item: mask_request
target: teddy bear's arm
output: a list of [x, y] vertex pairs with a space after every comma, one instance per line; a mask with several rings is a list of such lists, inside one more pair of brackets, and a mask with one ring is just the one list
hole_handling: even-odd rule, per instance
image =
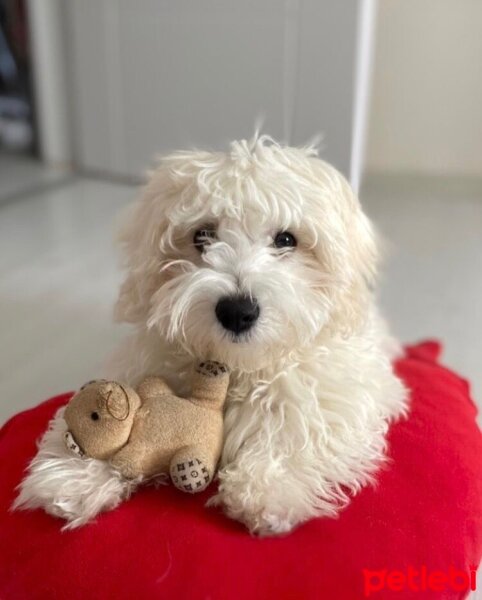
[[229, 371], [227, 366], [221, 363], [214, 361], [205, 361], [198, 364], [194, 376], [192, 386], [191, 401], [206, 406], [218, 409], [222, 407], [226, 398], [229, 382]]
[[132, 479], [145, 475], [144, 470], [145, 448], [140, 444], [130, 441], [122, 449], [117, 452], [111, 460], [111, 465], [121, 473], [125, 478]]

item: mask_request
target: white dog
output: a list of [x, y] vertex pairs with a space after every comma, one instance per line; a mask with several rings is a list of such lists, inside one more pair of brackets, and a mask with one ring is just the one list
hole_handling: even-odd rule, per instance
[[[363, 485], [371, 480], [384, 455], [388, 423], [406, 411], [406, 390], [392, 371], [388, 339], [372, 298], [377, 258], [376, 242], [372, 227], [345, 179], [332, 167], [317, 158], [315, 149], [283, 147], [264, 135], [249, 142], [234, 142], [227, 153], [201, 152], [178, 153], [163, 159], [125, 223], [123, 234], [127, 272], [117, 305], [117, 318], [135, 325], [135, 333], [118, 351], [116, 377], [135, 383], [146, 374], [164, 375], [179, 394], [187, 393], [193, 362], [207, 356], [227, 363], [233, 372], [225, 417], [225, 440], [219, 473], [219, 490], [212, 502], [222, 506], [229, 516], [245, 523], [251, 531], [263, 535], [286, 532], [311, 517], [335, 515]], [[71, 456], [58, 441], [65, 426], [61, 413], [54, 419], [24, 482], [16, 505], [31, 507], [40, 506], [76, 526], [122, 501], [136, 485], [124, 481], [107, 464]]]

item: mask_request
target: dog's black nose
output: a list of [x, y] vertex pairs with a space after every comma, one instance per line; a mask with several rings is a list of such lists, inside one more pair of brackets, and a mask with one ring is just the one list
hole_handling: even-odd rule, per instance
[[221, 298], [216, 305], [215, 312], [217, 318], [224, 328], [237, 334], [247, 331], [254, 325], [259, 316], [260, 310], [256, 300], [245, 296], [234, 296]]

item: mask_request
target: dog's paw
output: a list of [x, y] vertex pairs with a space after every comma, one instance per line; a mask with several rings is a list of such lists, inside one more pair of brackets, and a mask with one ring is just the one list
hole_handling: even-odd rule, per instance
[[261, 537], [276, 536], [288, 533], [300, 523], [290, 511], [279, 506], [271, 505], [267, 502], [243, 499], [241, 494], [237, 494], [232, 496], [224, 490], [211, 498], [208, 502], [208, 506], [218, 506], [222, 508], [227, 516], [244, 524], [253, 535]]
[[268, 509], [252, 513], [248, 511], [243, 513], [242, 516], [238, 515], [238, 519], [248, 528], [251, 534], [260, 537], [279, 536], [289, 533], [298, 524], [285, 513], [279, 513], [271, 511]]
[[252, 529], [252, 532], [262, 537], [283, 535], [290, 532], [296, 525], [288, 516], [287, 514], [278, 514], [267, 511], [263, 511], [263, 513], [256, 519], [256, 523]]

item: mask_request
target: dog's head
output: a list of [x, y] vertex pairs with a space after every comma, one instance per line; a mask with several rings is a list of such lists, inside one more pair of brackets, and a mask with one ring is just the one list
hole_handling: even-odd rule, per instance
[[267, 137], [260, 137], [251, 142], [234, 142], [227, 153], [195, 152], [178, 153], [164, 159], [152, 175], [143, 195], [127, 218], [122, 236], [127, 258], [127, 277], [121, 288], [117, 309], [118, 319], [159, 330], [160, 335], [179, 344], [196, 358], [211, 355], [234, 368], [253, 371], [275, 358], [311, 344], [325, 334], [348, 334], [359, 325], [367, 313], [370, 283], [375, 273], [376, 251], [373, 231], [349, 185], [335, 169], [317, 158], [313, 148], [300, 149], [280, 146]]

